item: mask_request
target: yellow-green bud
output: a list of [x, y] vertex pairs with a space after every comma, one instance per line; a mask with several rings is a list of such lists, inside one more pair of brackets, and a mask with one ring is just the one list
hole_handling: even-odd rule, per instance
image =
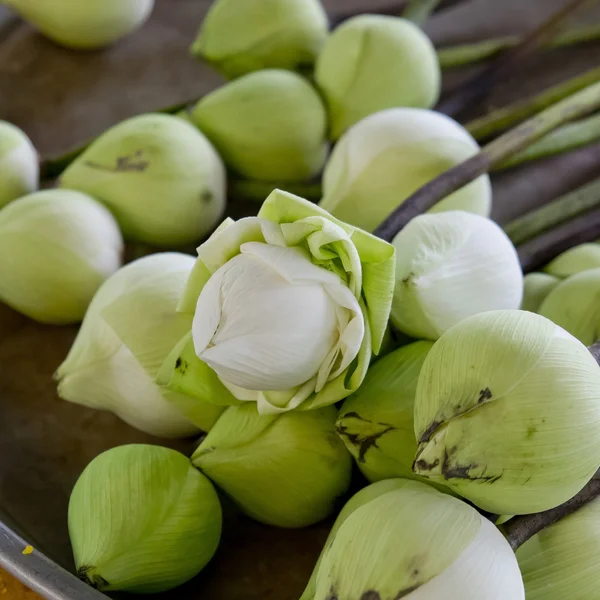
[[216, 0], [208, 11], [198, 36], [191, 49], [192, 54], [209, 62], [228, 78], [234, 78], [252, 71], [268, 68], [278, 68], [303, 71], [311, 69], [328, 35], [328, 22], [326, 14], [319, 0]]
[[583, 271], [561, 282], [546, 298], [539, 309], [539, 313], [565, 329], [587, 346], [594, 344], [600, 337], [600, 268]]
[[142, 25], [150, 15], [155, 0], [4, 0], [4, 3], [15, 9], [21, 16], [54, 42], [74, 49], [91, 49], [106, 46], [124, 37]]
[[0, 208], [13, 200], [37, 190], [39, 177], [39, 168], [38, 155], [33, 145], [25, 133], [10, 123], [0, 120]]
[[484, 510], [497, 514], [518, 515], [548, 510], [570, 499], [582, 489], [600, 467], [600, 368], [586, 347], [563, 329], [538, 314], [517, 310], [485, 312], [468, 318], [447, 331], [434, 345], [424, 363], [419, 379], [415, 402], [415, 433], [419, 444], [414, 467], [415, 473], [446, 485]]
[[[404, 108], [398, 108], [380, 112], [365, 119], [350, 129], [340, 140], [334, 149], [324, 171], [322, 207], [339, 219], [371, 232], [395, 209], [418, 189], [442, 173], [478, 153], [480, 149], [477, 143], [463, 127], [452, 119], [434, 111]], [[438, 203], [431, 211], [463, 210], [485, 216], [490, 216], [492, 193], [489, 176], [483, 175]]]
[[117, 223], [106, 208], [85, 194], [68, 190], [45, 190], [21, 198], [0, 209], [0, 300], [31, 318], [44, 323], [65, 324], [80, 321], [101, 283], [120, 267], [123, 249], [123, 242]]
[[69, 166], [62, 176], [61, 186], [86, 192], [104, 203], [115, 215], [126, 238], [160, 246], [182, 245], [197, 242], [215, 227], [224, 212], [226, 177], [224, 165], [212, 145], [194, 126], [175, 116], [159, 114], [147, 114], [128, 119], [105, 132], [79, 157]]
[[372, 15], [361, 15], [348, 20], [340, 26], [331, 34], [317, 60], [315, 78], [328, 103], [332, 138], [337, 139], [349, 128], [362, 119], [381, 110], [397, 107], [432, 108], [439, 98], [441, 83], [441, 72], [436, 52], [431, 41], [421, 29], [410, 21], [396, 17]]
[[318, 94], [306, 80], [297, 74], [282, 70], [270, 69], [249, 74], [218, 89], [200, 100], [191, 113], [191, 119], [213, 143], [230, 169], [247, 178], [260, 180], [299, 181], [311, 178], [321, 170], [327, 154], [326, 133], [326, 111]]
[[524, 278], [524, 287], [523, 298], [521, 304], [521, 309], [532, 312], [538, 312], [542, 304], [546, 298], [560, 282], [559, 278], [549, 274], [548, 273], [528, 273]]
[[304, 527], [320, 521], [333, 513], [338, 498], [346, 492], [350, 482], [353, 461], [335, 432], [336, 409], [332, 406], [305, 412], [291, 412], [278, 415], [260, 416], [253, 404], [229, 407], [192, 456], [192, 462], [220, 488], [231, 497], [247, 515], [261, 522], [275, 526], [293, 528]]
[[544, 269], [545, 272], [559, 278], [567, 278], [573, 275], [589, 269], [600, 268], [600, 246], [596, 243], [586, 243], [574, 247], [564, 252], [548, 264]]
[[183, 584], [201, 571], [214, 555], [220, 540], [222, 516], [218, 497], [210, 481], [193, 467], [185, 456], [171, 449], [147, 445], [128, 445], [111, 449], [94, 459], [86, 468], [75, 485], [69, 503], [68, 525], [78, 577], [96, 589], [108, 592], [120, 590], [144, 594], [162, 592]]

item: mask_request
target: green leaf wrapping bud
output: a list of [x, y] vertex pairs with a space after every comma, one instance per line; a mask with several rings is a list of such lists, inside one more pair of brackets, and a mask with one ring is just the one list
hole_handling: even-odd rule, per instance
[[345, 508], [326, 545], [312, 580], [314, 595], [310, 584], [302, 600], [365, 600], [369, 599], [446, 600], [521, 600], [525, 598], [522, 579], [514, 553], [498, 529], [474, 509], [458, 499], [445, 495], [422, 483], [406, 480], [391, 480], [374, 484], [368, 498], [366, 489], [362, 491], [360, 500], [352, 498], [352, 507]]
[[29, 317], [43, 323], [60, 324], [74, 323], [81, 320], [96, 291], [105, 279], [120, 267], [123, 248], [123, 242], [117, 223], [106, 208], [85, 194], [67, 190], [45, 190], [26, 196], [5, 206], [0, 212], [0, 300]]
[[92, 301], [76, 339], [66, 359], [57, 371], [58, 395], [65, 400], [114, 413], [131, 425], [148, 433], [164, 437], [184, 437], [212, 427], [224, 409], [209, 401], [210, 395], [220, 396], [229, 393], [215, 377], [205, 379], [206, 391], [204, 399], [196, 399], [157, 385], [154, 381], [160, 367], [172, 348], [191, 327], [191, 317], [177, 312], [176, 305], [195, 262], [191, 256], [175, 253], [160, 253], [141, 258], [122, 268], [104, 283]]
[[251, 179], [279, 181], [303, 181], [316, 175], [323, 167], [327, 152], [326, 136], [327, 116], [323, 103], [314, 88], [303, 77], [287, 71], [271, 69], [249, 74], [214, 91], [201, 99], [191, 112], [190, 118], [213, 143], [229, 168], [241, 175]]
[[46, 36], [62, 46], [78, 49], [90, 49], [102, 47], [113, 43], [127, 35], [142, 25], [150, 15], [155, 0], [84, 0], [42, 0], [4, 0], [4, 3], [12, 7], [26, 20]]
[[[463, 127], [452, 119], [434, 111], [404, 108], [383, 111], [366, 118], [349, 130], [335, 147], [324, 171], [322, 207], [338, 218], [368, 231], [373, 231], [395, 209], [418, 189], [444, 172], [478, 153], [480, 149], [477, 143]], [[431, 211], [463, 210], [485, 216], [490, 216], [492, 193], [489, 176], [483, 175], [439, 202]]]
[[539, 313], [566, 330], [587, 346], [594, 344], [600, 337], [600, 272], [600, 268], [595, 268], [578, 273], [561, 282], [546, 298], [539, 309]]
[[413, 219], [392, 241], [397, 253], [395, 290], [391, 314], [392, 324], [398, 329], [414, 337], [435, 340], [453, 325], [474, 314], [497, 309], [517, 309], [520, 305], [523, 292], [523, 277], [517, 253], [509, 238], [497, 224], [487, 218], [465, 212], [453, 211], [444, 213], [421, 215]]
[[328, 22], [326, 14], [319, 0], [245, 0], [241, 3], [237, 0], [216, 0], [208, 11], [198, 36], [191, 49], [192, 54], [209, 62], [224, 75], [229, 78], [234, 78], [252, 71], [270, 68], [278, 68], [303, 71], [311, 69], [328, 35]]
[[69, 502], [69, 530], [78, 577], [94, 587], [105, 592], [120, 590], [144, 594], [165, 591], [184, 583], [200, 572], [213, 556], [220, 540], [222, 516], [220, 504], [216, 492], [208, 479], [191, 466], [187, 458], [174, 450], [150, 445], [129, 445], [115, 448], [101, 454], [88, 465], [76, 483]]
[[562, 253], [547, 265], [544, 269], [545, 272], [559, 278], [566, 278], [586, 270], [600, 268], [600, 245], [596, 243], [586, 243], [574, 247]]
[[414, 467], [415, 473], [446, 485], [478, 506], [492, 513], [516, 515], [548, 510], [570, 499], [582, 489], [600, 467], [600, 368], [585, 346], [561, 328], [541, 316], [526, 311], [493, 311], [469, 317], [446, 332], [434, 345], [424, 363], [418, 383], [415, 404], [415, 432], [419, 445]]
[[160, 246], [182, 245], [196, 242], [211, 231], [222, 216], [225, 206], [225, 169], [219, 156], [210, 143], [194, 126], [175, 116], [158, 114], [146, 114], [129, 119], [111, 128], [92, 143], [90, 147], [67, 168], [61, 179], [61, 186], [86, 192], [104, 203], [115, 215], [126, 238]]
[[517, 558], [522, 572], [526, 590], [527, 600], [591, 600], [597, 598], [600, 587], [600, 574], [598, 570], [598, 557], [600, 553], [600, 497], [589, 504], [541, 532], [525, 543], [517, 552]]
[[348, 129], [363, 118], [382, 110], [397, 107], [432, 108], [439, 98], [441, 86], [441, 71], [436, 52], [431, 41], [420, 28], [408, 20], [395, 17], [372, 15], [360, 15], [345, 22], [331, 34], [317, 60], [315, 78], [325, 97], [329, 108], [332, 138], [337, 139]]
[[414, 432], [414, 403], [418, 378], [423, 363], [433, 343], [424, 341], [419, 341], [394, 351], [376, 362], [369, 370], [361, 387], [343, 403], [336, 425], [336, 430], [364, 475], [371, 482], [398, 477], [415, 479], [412, 466], [417, 448]]
[[525, 275], [524, 280], [524, 285], [523, 298], [521, 304], [521, 310], [533, 312], [538, 312], [542, 304], [546, 298], [560, 282], [559, 278], [549, 274], [536, 272]]
[[10, 123], [0, 120], [0, 208], [18, 198], [33, 192], [37, 190], [39, 177], [39, 164], [37, 151], [25, 133]]
[[294, 528], [304, 527], [320, 521], [332, 513], [338, 500], [349, 488], [353, 461], [335, 432], [336, 409], [331, 407], [305, 412], [291, 412], [280, 415], [259, 416], [254, 405], [229, 407], [192, 456], [192, 463], [233, 499], [243, 512], [260, 522], [281, 527]]

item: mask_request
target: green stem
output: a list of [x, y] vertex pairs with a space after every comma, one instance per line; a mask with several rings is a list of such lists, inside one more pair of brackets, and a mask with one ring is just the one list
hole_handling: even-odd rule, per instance
[[402, 15], [406, 19], [410, 20], [419, 26], [423, 26], [441, 2], [441, 0], [410, 0], [408, 5]]
[[571, 124], [566, 125], [546, 136], [528, 148], [496, 166], [493, 170], [503, 170], [532, 161], [564, 153], [600, 141], [600, 113], [593, 116]]
[[[506, 36], [477, 42], [446, 47], [438, 50], [438, 56], [442, 69], [451, 69], [476, 64], [495, 57], [501, 52], [517, 46], [521, 38], [517, 36]], [[572, 46], [598, 40], [600, 39], [600, 23], [573, 29], [557, 35], [540, 46], [544, 49], [554, 49]]]
[[600, 80], [600, 67], [596, 67], [584, 73], [547, 89], [535, 96], [518, 101], [508, 106], [472, 121], [466, 125], [467, 130], [478, 140], [485, 139], [518, 123], [564, 99]]
[[536, 237], [585, 213], [594, 208], [600, 207], [600, 178], [593, 181], [538, 209], [524, 215], [507, 224], [504, 228], [507, 234], [516, 247]]
[[559, 102], [491, 142], [473, 157], [444, 173], [421, 188], [399, 206], [377, 229], [375, 234], [390, 242], [400, 230], [413, 218], [427, 211], [439, 201], [490, 170], [494, 166], [526, 148], [550, 132], [571, 121], [589, 114], [600, 108], [600, 83], [596, 83]]
[[322, 190], [320, 182], [297, 182], [293, 183], [285, 182], [270, 182], [247, 180], [235, 180], [233, 179], [228, 182], [228, 196], [231, 198], [239, 198], [252, 201], [263, 202], [270, 193], [276, 188], [284, 190], [312, 201], [317, 202], [321, 199], [322, 194]]

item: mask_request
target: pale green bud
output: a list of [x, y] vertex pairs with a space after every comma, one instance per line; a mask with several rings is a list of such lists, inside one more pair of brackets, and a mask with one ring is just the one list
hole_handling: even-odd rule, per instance
[[249, 74], [214, 91], [200, 100], [191, 113], [190, 118], [213, 143], [230, 169], [247, 178], [260, 180], [299, 181], [309, 179], [321, 171], [327, 153], [326, 134], [327, 118], [324, 106], [318, 94], [306, 80], [297, 74], [282, 70], [271, 69]]
[[546, 298], [560, 282], [559, 278], [549, 274], [536, 272], [525, 275], [524, 280], [524, 285], [523, 298], [521, 304], [521, 309], [532, 312], [538, 312], [542, 304]]
[[305, 527], [323, 520], [335, 510], [337, 499], [347, 491], [351, 480], [352, 460], [335, 431], [336, 409], [331, 407], [305, 412], [291, 412], [280, 415], [259, 416], [255, 406], [246, 404], [228, 408], [192, 456], [192, 463], [233, 499], [245, 514], [261, 522], [279, 527], [294, 528]]
[[201, 571], [214, 555], [220, 540], [222, 518], [219, 500], [211, 482], [193, 467], [185, 456], [171, 449], [147, 445], [128, 445], [111, 449], [95, 458], [85, 469], [75, 485], [69, 503], [68, 524], [78, 577], [93, 587], [105, 592], [122, 591], [145, 594], [162, 592], [183, 584]]
[[441, 86], [441, 71], [434, 46], [425, 33], [417, 26], [408, 20], [396, 17], [372, 15], [360, 15], [345, 22], [331, 34], [317, 60], [315, 78], [325, 97], [329, 108], [332, 139], [338, 139], [345, 131], [365, 117], [382, 110], [397, 107], [432, 108], [439, 98]]
[[215, 227], [224, 212], [226, 177], [224, 165], [209, 141], [193, 126], [178, 117], [160, 114], [146, 114], [129, 119], [111, 128], [94, 141], [88, 149], [70, 165], [61, 177], [61, 186], [86, 192], [104, 203], [115, 215], [126, 238], [160, 246], [183, 245], [196, 242]]
[[[324, 171], [322, 207], [338, 218], [368, 231], [373, 231], [394, 210], [422, 186], [449, 169], [456, 166], [479, 152], [479, 145], [460, 124], [442, 114], [427, 110], [399, 108], [380, 112], [365, 119], [350, 129], [340, 140], [334, 149]], [[492, 198], [491, 184], [488, 175], [483, 175], [435, 205], [431, 212], [462, 210], [486, 216], [490, 215]]]
[[453, 211], [444, 213], [420, 215], [403, 228], [393, 241], [397, 253], [396, 282], [391, 314], [392, 324], [398, 329], [414, 337], [436, 340], [448, 329], [471, 315], [495, 309], [517, 309], [520, 305], [523, 292], [523, 277], [517, 253], [509, 238], [497, 224], [484, 217], [460, 211]]
[[600, 339], [600, 268], [595, 268], [578, 273], [561, 282], [546, 298], [539, 309], [539, 313], [565, 329], [588, 347]]
[[434, 345], [426, 358], [420, 375], [415, 402], [415, 432], [419, 445], [414, 467], [415, 473], [446, 485], [484, 510], [497, 514], [518, 515], [548, 510], [570, 499], [582, 489], [600, 467], [600, 368], [586, 347], [564, 330], [545, 318], [533, 313], [514, 310], [482, 313], [466, 319], [446, 332]]
[[[163, 437], [184, 437], [212, 427], [224, 409], [206, 400], [196, 399], [160, 386], [155, 381], [159, 368], [174, 346], [191, 327], [191, 317], [177, 312], [176, 307], [195, 261], [191, 256], [175, 253], [160, 253], [141, 258], [122, 268], [104, 283], [92, 301], [76, 339], [66, 359], [57, 371], [58, 394], [61, 398], [78, 404], [112, 412], [134, 427], [151, 434]], [[204, 381], [216, 397], [228, 393], [213, 375]]]
[[311, 582], [302, 600], [390, 600], [394, 599], [421, 600], [525, 600], [523, 584], [516, 558], [509, 544], [497, 528], [474, 509], [460, 500], [441, 493], [422, 483], [406, 480], [393, 480], [376, 483], [369, 492], [362, 490], [360, 499], [352, 499], [352, 506], [345, 509], [331, 534]]
[[598, 569], [598, 556], [600, 556], [600, 497], [539, 533], [523, 545], [516, 553], [523, 576], [528, 600], [592, 600], [597, 598], [600, 588], [600, 573]]
[[0, 120], [0, 208], [14, 200], [37, 190], [39, 181], [39, 164], [38, 155], [32, 143], [23, 131], [10, 123]]
[[564, 252], [548, 264], [544, 269], [545, 272], [559, 278], [567, 278], [573, 275], [589, 269], [600, 268], [600, 246], [596, 243], [586, 243], [574, 247]]
[[127, 35], [142, 25], [150, 15], [155, 0], [4, 0], [4, 3], [15, 9], [22, 17], [46, 36], [58, 44], [74, 49], [90, 49], [102, 47], [113, 43]]
[[39, 322], [55, 324], [73, 323], [81, 320], [96, 291], [105, 279], [120, 267], [123, 249], [123, 242], [117, 223], [106, 208], [85, 194], [68, 190], [46, 190], [29, 195], [11, 203], [0, 210], [0, 300], [18, 311]]
[[208, 11], [198, 36], [191, 49], [192, 54], [209, 62], [224, 75], [229, 78], [234, 78], [252, 71], [269, 68], [278, 68], [303, 71], [311, 69], [328, 35], [328, 22], [326, 14], [319, 0], [216, 0]]

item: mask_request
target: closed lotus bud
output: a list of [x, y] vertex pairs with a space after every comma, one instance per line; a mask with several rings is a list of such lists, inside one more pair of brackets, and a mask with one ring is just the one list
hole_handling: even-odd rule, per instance
[[252, 71], [270, 68], [278, 68], [303, 71], [311, 70], [317, 56], [328, 34], [328, 22], [326, 14], [319, 0], [245, 0], [241, 2], [234, 0], [216, 0], [208, 11], [198, 36], [191, 49], [192, 54], [209, 62], [224, 75], [229, 78], [234, 78]]
[[211, 141], [220, 153], [228, 168], [245, 177], [260, 180], [301, 181], [311, 178], [321, 170], [327, 154], [327, 145], [325, 139], [327, 118], [325, 109], [319, 96], [307, 80], [292, 72], [272, 69], [249, 74], [214, 91], [199, 101], [190, 114], [190, 118]]
[[335, 434], [336, 411], [334, 407], [326, 407], [320, 410], [261, 416], [252, 404], [228, 408], [192, 456], [192, 463], [206, 475], [222, 490], [232, 498], [245, 514], [263, 523], [280, 527], [298, 528], [317, 523], [333, 513], [337, 501], [348, 489], [351, 477], [352, 461], [342, 442]]
[[587, 346], [594, 344], [600, 339], [600, 304], [598, 300], [600, 296], [600, 268], [595, 268], [578, 273], [561, 282], [546, 298], [540, 308], [539, 313], [566, 330]]
[[193, 468], [185, 456], [171, 449], [147, 445], [128, 445], [111, 449], [94, 459], [85, 469], [75, 485], [69, 503], [68, 524], [78, 577], [93, 587], [104, 592], [125, 591], [142, 594], [157, 593], [179, 586], [198, 574], [214, 555], [220, 540], [222, 518], [219, 500], [210, 480]]
[[449, 330], [436, 342], [426, 358], [420, 375], [415, 402], [415, 432], [419, 446], [414, 467], [415, 473], [446, 485], [481, 508], [495, 514], [515, 515], [545, 511], [566, 502], [580, 491], [600, 467], [600, 368], [585, 346], [561, 328], [542, 316], [524, 311], [493, 311], [469, 317]]
[[80, 321], [98, 288], [120, 266], [123, 249], [123, 242], [117, 223], [106, 208], [85, 194], [68, 190], [46, 190], [26, 196], [4, 207], [0, 212], [0, 300], [18, 311], [39, 322], [54, 324], [66, 324]]
[[222, 216], [225, 205], [225, 170], [221, 160], [209, 141], [192, 125], [175, 116], [158, 114], [146, 114], [129, 119], [115, 126], [103, 134], [79, 157], [67, 169], [61, 177], [61, 186], [86, 192], [103, 202], [115, 215], [126, 238], [160, 246], [183, 245], [195, 242], [210, 232]]
[[560, 282], [559, 278], [549, 274], [548, 273], [528, 273], [524, 278], [524, 285], [523, 298], [521, 304], [521, 309], [532, 312], [538, 312], [545, 299]]
[[[460, 124], [442, 114], [426, 110], [399, 108], [380, 112], [365, 119], [350, 129], [340, 140], [334, 149], [324, 171], [322, 207], [339, 219], [372, 232], [394, 210], [416, 191], [442, 173], [480, 152], [478, 144]], [[490, 216], [492, 193], [489, 176], [483, 175], [435, 205], [431, 212], [462, 210], [486, 216]]]
[[519, 308], [523, 292], [523, 277], [517, 253], [510, 240], [499, 226], [487, 218], [459, 211], [422, 215], [413, 219], [392, 241], [397, 251], [396, 282], [391, 314], [392, 323], [398, 329], [414, 337], [436, 340], [448, 329], [471, 315], [490, 310]]
[[92, 49], [109, 45], [124, 37], [142, 25], [150, 15], [155, 0], [86, 0], [82, 2], [78, 0], [3, 0], [5, 4], [13, 8], [26, 20], [46, 36], [58, 44], [74, 49]]
[[522, 572], [526, 590], [527, 600], [591, 600], [597, 598], [600, 587], [600, 575], [598, 569], [598, 557], [600, 553], [600, 497], [539, 533], [523, 545], [517, 552], [517, 558]]
[[331, 34], [317, 60], [315, 74], [316, 81], [328, 103], [332, 138], [337, 139], [353, 125], [371, 114], [394, 107], [431, 108], [438, 102], [441, 86], [441, 70], [433, 44], [420, 28], [408, 20], [391, 16], [361, 15], [346, 21]]
[[[112, 412], [131, 425], [148, 433], [164, 437], [182, 437], [192, 435], [200, 430], [209, 431], [225, 408], [210, 402], [210, 397], [195, 399], [159, 386], [154, 382], [159, 368], [173, 347], [191, 326], [191, 317], [177, 312], [177, 303], [195, 261], [191, 256], [175, 253], [160, 253], [139, 259], [122, 268], [104, 283], [92, 301], [77, 337], [66, 359], [57, 371], [58, 393], [61, 398], [78, 404]], [[229, 394], [212, 373], [203, 383], [216, 396]]]
[[344, 509], [327, 543], [313, 576], [314, 594], [310, 585], [301, 600], [367, 600], [386, 599], [429, 600], [525, 600], [524, 588], [516, 558], [509, 544], [497, 528], [473, 508], [460, 500], [441, 493], [426, 484], [408, 480], [393, 480], [380, 482], [361, 492], [362, 498], [349, 501], [354, 505]]
[[433, 343], [424, 341], [419, 341], [398, 349], [382, 358], [371, 367], [361, 387], [345, 401], [340, 411], [336, 426], [337, 432], [354, 458], [363, 475], [371, 482], [398, 477], [417, 478], [411, 470], [417, 448], [414, 432], [414, 403], [418, 378], [423, 363]]
[[574, 247], [566, 251], [561, 254], [547, 265], [544, 270], [547, 273], [559, 278], [566, 278], [586, 270], [600, 268], [600, 245], [596, 243], [586, 243]]
[[239, 401], [256, 403], [260, 414], [274, 414], [296, 409], [307, 410], [333, 404], [355, 392], [362, 382], [373, 354], [379, 355], [387, 325], [393, 290], [395, 253], [392, 245], [338, 221], [308, 201], [276, 189], [263, 204], [257, 217], [226, 221], [198, 250], [198, 258], [179, 306], [180, 312], [193, 315], [191, 338], [184, 339], [167, 359], [159, 377], [166, 386], [193, 396], [201, 387], [207, 364]]
[[39, 177], [39, 163], [37, 153], [33, 145], [25, 133], [15, 126], [5, 121], [0, 121], [0, 208], [14, 200], [37, 190]]

